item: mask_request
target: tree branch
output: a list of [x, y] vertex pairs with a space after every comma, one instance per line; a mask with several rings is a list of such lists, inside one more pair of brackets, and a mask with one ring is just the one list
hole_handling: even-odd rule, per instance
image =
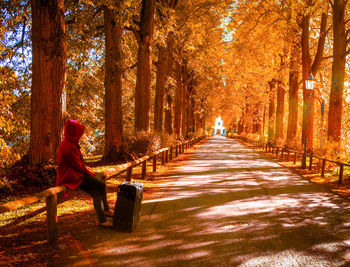
[[323, 57], [323, 60], [327, 60], [328, 59], [333, 58], [333, 54], [332, 56]]
[[126, 26], [125, 29], [131, 31], [132, 31], [138, 43], [139, 43], [141, 42], [141, 38], [140, 31], [136, 30], [134, 27], [130, 27]]
[[249, 33], [256, 28], [259, 23], [259, 22], [261, 18], [261, 17], [265, 15], [265, 13], [264, 13], [260, 14], [260, 15], [256, 21], [255, 25], [246, 32]]
[[332, 7], [333, 9], [334, 6], [331, 0], [328, 0], [330, 4]]
[[317, 51], [315, 56], [314, 61], [312, 65], [311, 70], [314, 75], [316, 74], [321, 63], [323, 58], [323, 54], [326, 36], [327, 19], [328, 17], [326, 13], [322, 13], [321, 23], [320, 30], [320, 38], [319, 36]]

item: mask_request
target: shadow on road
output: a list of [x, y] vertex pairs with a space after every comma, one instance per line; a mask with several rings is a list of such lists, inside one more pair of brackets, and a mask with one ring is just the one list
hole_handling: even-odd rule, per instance
[[76, 258], [54, 260], [53, 265], [70, 265], [83, 266], [89, 264], [100, 266], [189, 266], [227, 265], [232, 266], [346, 266], [349, 255], [348, 245], [350, 236], [348, 229], [350, 225], [348, 201], [331, 193], [323, 186], [309, 183], [277, 164], [262, 158], [256, 153], [235, 141], [218, 136], [210, 139], [185, 160], [181, 166], [173, 168], [158, 190], [157, 198], [145, 200], [142, 206], [142, 220], [138, 229], [130, 234], [116, 232], [112, 230], [105, 230], [96, 232], [70, 233], [74, 238], [81, 241], [85, 251]]

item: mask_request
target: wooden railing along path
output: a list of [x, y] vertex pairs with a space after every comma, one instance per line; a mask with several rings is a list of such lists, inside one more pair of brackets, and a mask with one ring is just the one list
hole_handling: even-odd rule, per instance
[[[39, 201], [45, 199], [46, 204], [47, 232], [48, 242], [53, 245], [57, 240], [57, 225], [58, 221], [57, 212], [57, 194], [58, 194], [67, 190], [66, 186], [56, 186], [43, 191], [42, 192], [0, 205], [0, 214], [2, 214], [25, 206]], [[205, 136], [201, 136], [175, 145], [169, 148], [163, 148], [148, 155], [135, 160], [106, 170], [101, 173], [107, 179], [112, 176], [117, 175], [125, 171], [127, 172], [126, 181], [130, 181], [133, 167], [142, 164], [141, 178], [145, 178], [146, 174], [146, 168], [147, 160], [151, 159], [153, 162], [153, 172], [156, 172], [157, 166], [157, 158], [160, 158], [162, 165], [172, 160], [175, 152], [175, 157], [186, 152], [184, 151], [205, 138]]]
[[[250, 144], [254, 147], [259, 148], [276, 155], [279, 156], [279, 152], [283, 160], [284, 154], [288, 162], [290, 159], [290, 155], [293, 155], [294, 164], [296, 164], [297, 158], [302, 158], [303, 152], [298, 151], [280, 147], [267, 143], [250, 139], [245, 137], [237, 136], [233, 138], [240, 139]], [[313, 167], [313, 159], [319, 159], [318, 169], [321, 174], [321, 178], [325, 176], [325, 170], [327, 162], [335, 164], [339, 166], [339, 178], [338, 183], [341, 184], [343, 179], [344, 170], [344, 166], [350, 167], [350, 164], [345, 162], [331, 160], [326, 158], [313, 155], [313, 153], [307, 153], [306, 157], [309, 158], [309, 163], [308, 167], [311, 171]]]

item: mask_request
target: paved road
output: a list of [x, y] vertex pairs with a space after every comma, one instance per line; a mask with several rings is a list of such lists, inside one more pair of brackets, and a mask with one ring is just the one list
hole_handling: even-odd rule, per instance
[[143, 201], [141, 225], [136, 231], [130, 234], [115, 232], [111, 230], [98, 231], [96, 235], [87, 236], [82, 242], [86, 252], [64, 264], [83, 266], [91, 263], [99, 266], [256, 266], [350, 266], [350, 203], [343, 198], [335, 195], [322, 186], [310, 183], [281, 166], [268, 160], [236, 141], [220, 137], [214, 137], [201, 145], [178, 166], [173, 168], [154, 199]]

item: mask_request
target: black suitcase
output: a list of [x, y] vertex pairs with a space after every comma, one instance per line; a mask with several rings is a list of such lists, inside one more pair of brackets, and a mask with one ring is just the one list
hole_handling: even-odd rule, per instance
[[113, 227], [117, 230], [123, 232], [132, 232], [137, 226], [140, 220], [141, 214], [141, 205], [143, 193], [143, 184], [134, 182], [132, 183], [128, 182], [124, 182], [118, 186], [117, 200], [116, 201], [113, 220]]

